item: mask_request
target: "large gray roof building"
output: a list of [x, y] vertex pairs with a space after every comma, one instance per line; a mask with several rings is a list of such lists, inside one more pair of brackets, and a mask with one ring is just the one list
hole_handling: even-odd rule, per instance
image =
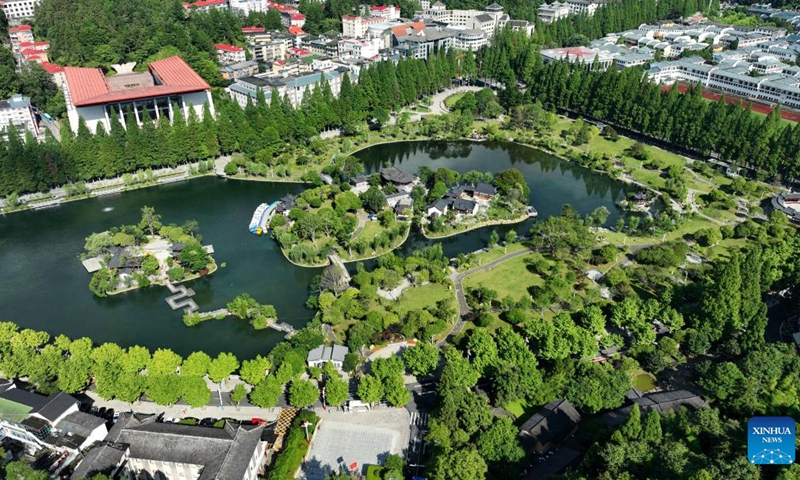
[[71, 478], [76, 480], [99, 473], [121, 471], [123, 475], [146, 473], [148, 478], [188, 479], [201, 480], [256, 480], [264, 455], [264, 450], [261, 438], [263, 426], [247, 428], [226, 423], [223, 428], [203, 427], [157, 422], [155, 415], [143, 416], [123, 414], [104, 440], [103, 444], [91, 450], [76, 469]]

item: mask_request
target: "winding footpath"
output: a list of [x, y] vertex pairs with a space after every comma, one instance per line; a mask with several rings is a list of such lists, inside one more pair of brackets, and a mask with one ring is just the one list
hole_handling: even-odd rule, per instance
[[463, 317], [471, 311], [467, 303], [464, 290], [463, 283], [464, 278], [477, 273], [491, 269], [509, 260], [532, 253], [530, 249], [524, 249], [518, 251], [506, 254], [484, 265], [470, 269], [464, 272], [454, 272], [449, 277], [453, 282], [455, 286], [455, 292], [458, 305], [458, 313], [459, 319], [449, 334], [436, 344], [440, 345], [459, 334], [463, 328], [466, 322]]

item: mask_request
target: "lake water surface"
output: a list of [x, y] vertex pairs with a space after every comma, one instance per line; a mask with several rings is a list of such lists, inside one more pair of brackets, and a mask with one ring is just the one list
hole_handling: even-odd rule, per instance
[[[88, 336], [96, 342], [116, 342], [122, 346], [141, 345], [151, 349], [167, 347], [184, 356], [199, 349], [213, 355], [227, 350], [244, 359], [268, 352], [283, 336], [274, 330], [255, 331], [245, 322], [231, 318], [221, 321], [210, 321], [189, 329], [182, 324], [182, 311], [171, 311], [164, 299], [170, 294], [165, 287], [155, 286], [106, 298], [94, 298], [88, 288], [90, 277], [78, 259], [86, 236], [125, 223], [138, 223], [142, 205], [154, 206], [165, 223], [181, 223], [192, 218], [199, 222], [204, 244], [214, 244], [216, 262], [228, 264], [213, 275], [185, 284], [197, 292], [194, 299], [203, 311], [218, 309], [244, 291], [263, 303], [275, 304], [280, 319], [299, 328], [315, 313], [304, 307], [309, 282], [320, 270], [296, 267], [285, 260], [274, 240], [249, 234], [247, 227], [256, 205], [302, 191], [303, 185], [230, 180], [206, 177], [180, 183], [143, 189], [105, 197], [74, 202], [48, 209], [0, 216], [0, 320], [13, 321], [21, 326], [74, 337]], [[371, 172], [391, 163], [412, 174], [423, 164], [433, 169], [447, 167], [462, 172], [473, 170], [497, 172], [512, 166], [521, 170], [531, 188], [530, 202], [538, 209], [540, 219], [557, 214], [563, 204], [569, 203], [584, 215], [602, 204], [611, 209], [611, 224], [621, 214], [613, 204], [625, 194], [625, 185], [531, 148], [505, 143], [436, 142], [399, 143], [375, 146], [357, 153]], [[484, 229], [441, 240], [448, 257], [485, 247], [491, 229]], [[431, 243], [414, 231], [399, 253], [407, 253]], [[512, 228], [527, 234], [534, 219], [515, 226], [496, 228], [500, 233]]]

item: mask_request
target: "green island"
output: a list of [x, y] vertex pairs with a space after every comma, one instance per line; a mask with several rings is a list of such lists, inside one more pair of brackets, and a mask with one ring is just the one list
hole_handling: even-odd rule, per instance
[[151, 207], [143, 206], [141, 222], [136, 225], [123, 225], [86, 237], [83, 265], [92, 275], [89, 288], [96, 297], [103, 297], [149, 286], [153, 284], [162, 285], [179, 283], [213, 273], [218, 268], [212, 256], [213, 247], [202, 246], [197, 221], [188, 221], [181, 226], [175, 224], [163, 225], [159, 214]]
[[228, 316], [234, 316], [242, 320], [247, 320], [252, 327], [257, 330], [263, 330], [278, 320], [276, 308], [272, 305], [264, 305], [260, 304], [248, 294], [245, 293], [238, 296], [226, 305], [226, 308], [215, 312], [185, 312], [183, 318], [184, 324], [188, 327], [193, 327], [205, 321], [214, 320], [221, 320]]

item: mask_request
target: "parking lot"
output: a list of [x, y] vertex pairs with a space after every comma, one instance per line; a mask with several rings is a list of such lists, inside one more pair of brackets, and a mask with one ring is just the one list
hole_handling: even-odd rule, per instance
[[383, 463], [386, 456], [393, 454], [403, 454], [409, 442], [410, 421], [408, 412], [404, 409], [380, 407], [368, 412], [350, 413], [339, 412], [323, 413], [300, 476], [303, 480], [324, 480], [326, 475], [338, 471], [341, 467], [357, 463], [356, 470], [366, 474], [366, 465]]

